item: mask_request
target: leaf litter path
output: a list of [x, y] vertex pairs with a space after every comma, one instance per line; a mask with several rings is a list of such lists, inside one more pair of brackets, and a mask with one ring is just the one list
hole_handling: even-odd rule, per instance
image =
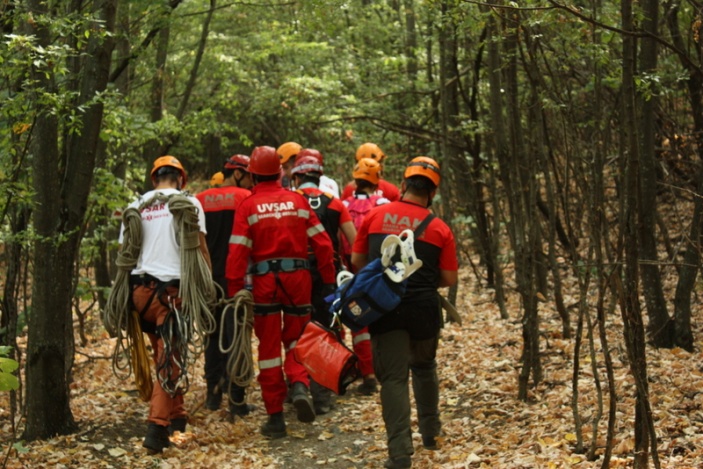
[[[271, 442], [261, 437], [258, 430], [265, 417], [257, 382], [251, 384], [249, 401], [258, 407], [249, 417], [229, 423], [224, 409], [213, 413], [201, 407], [192, 415], [186, 432], [172, 438], [174, 444], [159, 456], [149, 456], [140, 445], [145, 432], [148, 405], [138, 399], [131, 380], [119, 381], [112, 374], [109, 359], [113, 343], [95, 323], [91, 343], [78, 350], [71, 401], [73, 414], [81, 429], [75, 434], [25, 444], [26, 452], [8, 451], [12, 443], [7, 393], [0, 394], [0, 423], [3, 429], [1, 439], [9, 468], [61, 467], [82, 468], [326, 468], [380, 468], [387, 456], [379, 396], [363, 396], [350, 392], [339, 398], [335, 410], [310, 424], [297, 423], [293, 410], [286, 408], [289, 437]], [[587, 461], [584, 455], [575, 452], [576, 438], [572, 408], [573, 341], [561, 338], [561, 326], [548, 303], [542, 304], [541, 343], [545, 380], [531, 391], [529, 403], [516, 401], [521, 341], [520, 319], [501, 320], [492, 299], [493, 292], [477, 288], [471, 278], [464, 274], [457, 304], [464, 325], [448, 324], [443, 331], [438, 358], [441, 392], [440, 408], [444, 432], [438, 452], [423, 449], [419, 434], [413, 433], [416, 452], [412, 459], [414, 468], [599, 468], [602, 460]], [[651, 398], [658, 438], [659, 457], [663, 468], [703, 468], [703, 360], [700, 353], [689, 354], [681, 350], [649, 350], [648, 357]], [[621, 326], [617, 314], [608, 318], [618, 397], [614, 451], [610, 467], [632, 467], [634, 387], [626, 365]], [[597, 400], [592, 369], [584, 342], [579, 388], [579, 410], [583, 425], [583, 442], [590, 445]], [[191, 411], [201, 404], [205, 395], [201, 358], [191, 374], [191, 387], [185, 403]], [[597, 370], [604, 389], [604, 411], [607, 415], [607, 387], [599, 349]], [[607, 422], [603, 417], [598, 426], [598, 456], [603, 452]], [[514, 315], [520, 309], [513, 294], [507, 306]], [[700, 327], [695, 333], [697, 338], [703, 337]], [[418, 429], [413, 411], [414, 430]]]

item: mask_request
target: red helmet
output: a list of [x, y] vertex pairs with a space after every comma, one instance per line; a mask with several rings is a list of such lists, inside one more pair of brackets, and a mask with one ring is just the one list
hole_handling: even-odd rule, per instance
[[406, 168], [404, 174], [404, 179], [413, 176], [422, 176], [431, 180], [435, 186], [439, 186], [440, 180], [440, 168], [438, 163], [434, 159], [424, 156], [417, 156], [419, 157], [413, 158]]
[[298, 154], [298, 152], [302, 149], [301, 145], [295, 142], [286, 142], [278, 147], [277, 152], [280, 159], [280, 163], [283, 165], [292, 157]]
[[247, 171], [253, 174], [264, 176], [273, 175], [278, 175], [281, 171], [281, 165], [280, 160], [275, 148], [268, 146], [260, 146], [255, 148], [252, 152], [248, 166]]
[[295, 158], [295, 162], [297, 165], [298, 160], [304, 157], [313, 157], [317, 160], [320, 165], [323, 165], [323, 156], [318, 150], [314, 149], [307, 148], [299, 151]]
[[238, 169], [246, 171], [249, 164], [250, 160], [249, 156], [244, 155], [240, 154], [236, 154], [232, 156], [225, 162], [224, 169]]
[[[303, 156], [296, 159], [295, 165], [292, 169], [292, 174], [294, 175], [298, 174], [313, 173], [323, 174], [323, 168], [319, 161], [316, 157], [308, 155], [309, 156]], [[320, 153], [315, 150], [311, 150], [318, 153]]]
[[187, 174], [184, 168], [178, 159], [172, 156], [161, 156], [154, 161], [152, 169], [150, 174], [152, 178], [154, 177], [156, 172], [163, 167], [173, 167], [179, 171], [183, 179], [182, 187], [185, 187], [187, 182]]

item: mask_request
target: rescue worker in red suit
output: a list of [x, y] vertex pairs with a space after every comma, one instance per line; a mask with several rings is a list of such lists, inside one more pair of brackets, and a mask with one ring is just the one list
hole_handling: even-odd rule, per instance
[[[454, 237], [449, 227], [440, 218], [430, 218], [425, 230], [414, 241], [415, 256], [423, 261], [422, 267], [408, 278], [407, 289], [397, 309], [369, 325], [372, 341], [374, 368], [381, 385], [380, 393], [383, 417], [386, 429], [389, 457], [383, 467], [395, 469], [412, 467], [411, 456], [414, 452], [411, 428], [411, 410], [409, 394], [409, 375], [412, 374], [412, 384], [417, 413], [418, 426], [424, 448], [432, 450], [437, 449], [436, 437], [440, 435], [441, 425], [439, 414], [439, 389], [435, 358], [442, 324], [441, 308], [437, 288], [456, 284], [458, 264]], [[413, 159], [405, 169], [401, 200], [377, 207], [368, 213], [359, 229], [352, 251], [352, 262], [359, 270], [369, 261], [381, 256], [380, 248], [387, 235], [400, 233], [404, 229], [416, 229], [426, 218], [440, 181], [440, 168], [435, 160], [422, 156]]]
[[[288, 392], [287, 381], [291, 386], [290, 396], [300, 422], [311, 422], [316, 418], [309, 390], [309, 377], [306, 370], [293, 356], [293, 348], [311, 314], [311, 277], [308, 268], [308, 244], [312, 248], [317, 260], [319, 272], [327, 290], [333, 290], [335, 279], [332, 243], [324, 228], [304, 197], [299, 193], [282, 188], [280, 181], [281, 164], [275, 148], [261, 145], [253, 150], [248, 168], [254, 182], [251, 196], [243, 201], [236, 212], [226, 269], [229, 296], [243, 288], [250, 259], [254, 302], [254, 329], [259, 342], [258, 352], [259, 380], [268, 419], [261, 428], [261, 433], [268, 438], [281, 438], [287, 435], [282, 406]], [[285, 360], [281, 359], [281, 344], [284, 348]]]
[[[240, 203], [251, 194], [252, 180], [247, 170], [249, 156], [237, 154], [229, 158], [224, 164], [222, 171], [223, 180], [219, 186], [205, 190], [196, 196], [201, 203], [205, 212], [207, 232], [207, 245], [212, 258], [213, 280], [222, 287], [222, 293], [227, 294], [227, 285], [225, 274], [225, 265], [228, 253], [235, 212]], [[245, 388], [230, 382], [226, 367], [229, 356], [220, 350], [220, 335], [224, 306], [219, 306], [214, 315], [216, 327], [213, 333], [209, 335], [206, 349], [204, 354], [205, 360], [204, 370], [207, 387], [206, 407], [210, 410], [220, 409], [223, 391], [229, 391], [229, 411], [231, 417], [248, 415], [252, 407], [245, 403]], [[231, 314], [224, 317], [227, 322], [223, 336], [225, 340], [224, 347], [229, 348], [233, 339], [234, 319]]]
[[[364, 158], [370, 158], [376, 161], [383, 166], [386, 156], [377, 144], [368, 142], [359, 146], [355, 155], [357, 163]], [[396, 201], [400, 199], [400, 193], [397, 187], [393, 184], [386, 180], [381, 178], [378, 182], [378, 186], [376, 190], [372, 195], [376, 195], [381, 196], [391, 201]], [[353, 196], [356, 188], [356, 182], [351, 180], [344, 188], [341, 197], [343, 201]]]
[[[319, 185], [323, 170], [321, 153], [314, 149], [304, 149], [299, 152], [292, 170], [293, 181], [298, 192], [304, 195], [311, 207], [318, 217], [332, 241], [335, 254], [335, 272], [341, 271], [341, 262], [339, 237], [341, 233], [348, 243], [353, 243], [356, 233], [353, 221], [348, 211], [342, 202], [331, 194], [320, 190]], [[329, 327], [332, 319], [328, 306], [325, 301], [325, 291], [322, 279], [318, 271], [316, 259], [313, 253], [309, 253], [311, 266], [312, 284], [311, 302], [313, 306], [312, 318], [322, 324]], [[334, 404], [332, 392], [312, 381], [311, 386], [313, 401], [316, 414], [324, 414], [330, 411]], [[368, 334], [360, 336], [358, 342], [355, 335], [354, 348], [359, 358], [359, 362], [364, 364], [373, 371], [371, 361], [371, 348]]]

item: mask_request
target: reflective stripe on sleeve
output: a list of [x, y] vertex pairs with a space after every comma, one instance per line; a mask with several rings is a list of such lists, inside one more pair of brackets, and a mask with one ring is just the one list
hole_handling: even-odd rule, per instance
[[309, 210], [305, 209], [298, 209], [297, 214], [298, 217], [306, 219], [309, 219], [310, 215], [310, 214]]
[[283, 366], [282, 365], [282, 360], [281, 357], [265, 360], [261, 360], [257, 363], [259, 363], [259, 369], [262, 370], [266, 369], [270, 369]]
[[249, 225], [249, 226], [253, 225], [258, 222], [258, 215], [254, 214], [247, 216], [247, 221]]
[[357, 335], [353, 339], [353, 344], [356, 345], [363, 341], [367, 341], [370, 340], [370, 334], [368, 332]]
[[243, 245], [251, 249], [252, 245], [252, 241], [248, 238], [244, 236], [238, 235], [231, 235], [229, 240], [230, 244], [236, 244]]
[[320, 233], [326, 232], [325, 231], [325, 230], [321, 223], [311, 227], [307, 229], [307, 233], [308, 237], [312, 237]]
[[295, 347], [297, 343], [297, 340], [295, 340], [288, 346], [287, 351], [292, 351]]

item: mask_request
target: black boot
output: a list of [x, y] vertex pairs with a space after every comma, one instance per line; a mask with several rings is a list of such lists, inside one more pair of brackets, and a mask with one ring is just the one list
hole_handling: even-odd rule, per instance
[[229, 390], [229, 412], [233, 422], [235, 416], [243, 417], [249, 415], [249, 413], [255, 410], [255, 406], [246, 403], [246, 388], [235, 384], [231, 382]]
[[221, 405], [222, 399], [222, 387], [220, 383], [208, 383], [207, 387], [206, 408], [214, 411], [219, 409]]
[[282, 438], [287, 435], [286, 426], [284, 418], [283, 412], [278, 412], [280, 413], [270, 414], [267, 421], [261, 428], [261, 434], [266, 437], [273, 439]]
[[291, 394], [292, 401], [297, 413], [298, 421], [307, 423], [315, 421], [315, 413], [313, 403], [307, 387], [301, 382], [295, 382], [292, 387]]
[[170, 425], [166, 428], [168, 428], [168, 434], [171, 435], [176, 431], [184, 433], [186, 428], [187, 422], [187, 417], [176, 418], [171, 420]]
[[142, 446], [155, 453], [159, 453], [163, 451], [163, 449], [170, 446], [169, 434], [166, 426], [162, 426], [152, 422], [150, 422], [147, 429], [147, 433]]
[[332, 391], [317, 383], [311, 379], [310, 382], [310, 389], [314, 407], [315, 415], [322, 415], [331, 411], [334, 406], [334, 397]]

